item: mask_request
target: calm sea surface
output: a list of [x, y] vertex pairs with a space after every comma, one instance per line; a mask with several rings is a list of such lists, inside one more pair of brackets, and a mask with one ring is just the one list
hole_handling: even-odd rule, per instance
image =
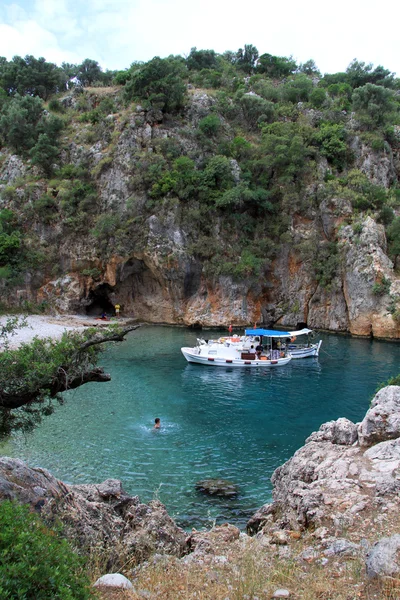
[[[0, 454], [22, 458], [32, 466], [44, 467], [63, 480], [71, 483], [100, 482], [108, 478], [121, 479], [127, 492], [138, 496], [145, 502], [157, 497], [182, 527], [195, 527], [228, 521], [243, 528], [250, 515], [271, 498], [270, 478], [275, 468], [287, 460], [322, 423], [342, 416], [354, 421], [362, 420], [377, 385], [400, 372], [400, 344], [379, 342], [332, 335], [322, 335], [323, 342], [319, 359], [296, 360], [283, 367], [269, 370], [220, 368], [188, 364], [181, 354], [180, 347], [195, 345], [196, 333], [185, 329], [146, 326], [130, 334], [125, 342], [107, 350], [100, 362], [112, 376], [111, 383], [89, 384], [66, 394], [66, 402], [34, 432], [26, 436], [16, 435], [0, 446]], [[239, 486], [240, 494], [234, 501], [209, 498], [196, 492], [195, 483], [203, 478], [226, 478]], [[162, 429], [153, 431], [154, 417], [161, 417]], [[215, 338], [219, 332], [207, 333]]]

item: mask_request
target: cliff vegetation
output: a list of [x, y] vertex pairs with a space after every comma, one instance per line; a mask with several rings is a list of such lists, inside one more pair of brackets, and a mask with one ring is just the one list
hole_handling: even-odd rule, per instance
[[400, 338], [400, 282], [396, 264], [400, 250], [400, 115], [400, 81], [389, 71], [354, 59], [345, 72], [321, 75], [313, 59], [299, 65], [291, 58], [262, 54], [250, 43], [234, 53], [192, 49], [188, 56], [156, 57], [146, 63], [134, 62], [126, 71], [104, 73], [96, 62], [86, 58], [81, 65], [55, 65], [31, 56], [0, 59], [0, 284], [3, 310], [18, 309], [98, 314], [112, 311], [117, 300], [125, 314], [149, 321], [201, 326], [258, 323], [289, 326], [306, 321], [311, 327], [391, 338]]

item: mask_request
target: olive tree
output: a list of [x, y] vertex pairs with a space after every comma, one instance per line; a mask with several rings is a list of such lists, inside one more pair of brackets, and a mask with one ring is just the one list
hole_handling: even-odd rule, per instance
[[10, 349], [10, 337], [22, 323], [14, 318], [0, 327], [0, 343], [3, 347], [0, 353], [0, 434], [7, 434], [14, 429], [28, 430], [40, 421], [43, 415], [51, 414], [54, 409], [53, 400], [62, 402], [61, 393], [81, 386], [90, 382], [108, 382], [112, 377], [96, 364], [105, 343], [123, 341], [127, 333], [136, 329], [139, 325], [130, 326], [123, 329], [118, 326], [111, 326], [101, 331], [92, 327], [82, 332], [65, 332], [60, 340], [35, 338], [31, 343], [22, 343], [18, 349]]

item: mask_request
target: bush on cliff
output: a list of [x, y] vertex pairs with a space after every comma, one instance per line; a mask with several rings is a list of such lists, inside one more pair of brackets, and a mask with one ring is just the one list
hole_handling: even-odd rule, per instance
[[44, 600], [48, 599], [77, 600], [83, 600], [92, 597], [89, 587], [89, 583], [84, 573], [82, 559], [75, 554], [67, 542], [61, 539], [51, 530], [46, 527], [38, 515], [30, 512], [28, 507], [5, 501], [0, 504], [0, 597], [4, 599]]

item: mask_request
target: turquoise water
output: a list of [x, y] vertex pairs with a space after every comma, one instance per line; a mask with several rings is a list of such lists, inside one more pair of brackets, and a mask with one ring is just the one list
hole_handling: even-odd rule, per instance
[[[15, 435], [0, 447], [0, 454], [20, 457], [33, 466], [45, 467], [58, 477], [69, 483], [98, 482], [110, 477], [122, 479], [125, 490], [147, 502], [156, 496], [165, 504], [169, 513], [184, 527], [197, 527], [228, 521], [243, 527], [251, 514], [271, 498], [270, 475], [303, 444], [306, 437], [327, 420], [346, 417], [354, 421], [362, 420], [377, 385], [400, 372], [400, 345], [331, 335], [322, 335], [323, 343], [320, 358], [294, 361], [285, 366], [270, 370], [219, 368], [188, 364], [180, 353], [180, 346], [194, 346], [196, 333], [186, 329], [146, 326], [130, 334], [125, 342], [109, 349], [100, 361], [112, 375], [111, 383], [89, 384], [66, 394], [67, 401], [34, 432], [27, 436]], [[196, 481], [211, 477], [221, 477], [237, 484], [241, 490], [237, 499], [227, 500], [206, 497], [194, 491]], [[154, 417], [161, 417], [162, 428], [153, 431]]]

